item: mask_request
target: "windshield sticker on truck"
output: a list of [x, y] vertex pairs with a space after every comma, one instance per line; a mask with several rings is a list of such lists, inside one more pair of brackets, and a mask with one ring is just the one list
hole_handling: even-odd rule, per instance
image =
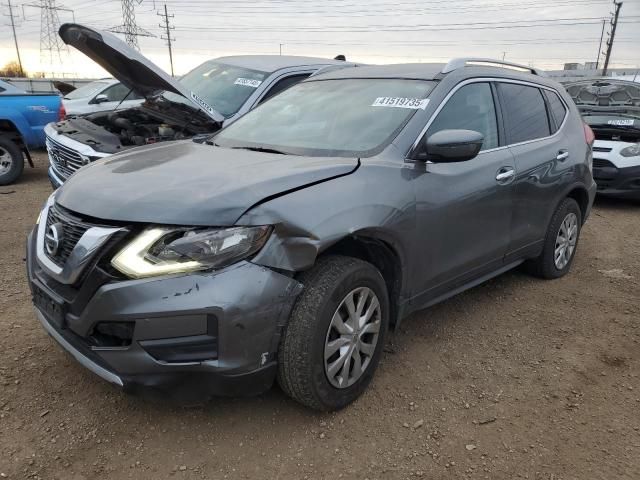
[[609, 125], [620, 126], [633, 126], [634, 124], [634, 120], [632, 119], [619, 119], [617, 120], [610, 120], [607, 122]]
[[429, 102], [429, 99], [412, 98], [392, 97], [377, 97], [371, 106], [376, 107], [389, 107], [396, 108], [419, 109], [425, 110]]
[[215, 110], [202, 99], [199, 96], [192, 92], [190, 92], [190, 96], [194, 101], [208, 112], [211, 114], [215, 114]]
[[234, 84], [239, 85], [255, 88], [259, 87], [261, 85], [262, 81], [253, 79], [241, 78], [237, 78], [234, 83]]

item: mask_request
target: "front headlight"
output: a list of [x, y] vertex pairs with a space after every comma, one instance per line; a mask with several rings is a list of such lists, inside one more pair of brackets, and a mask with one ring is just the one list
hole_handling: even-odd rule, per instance
[[144, 231], [112, 258], [111, 264], [119, 271], [132, 278], [141, 278], [160, 275], [189, 272], [224, 267], [248, 257], [259, 251], [266, 242], [271, 231], [271, 226], [259, 226], [255, 227], [240, 227], [200, 230], [192, 228], [150, 228]]
[[640, 143], [637, 143], [637, 144], [626, 147], [620, 151], [620, 154], [625, 157], [629, 157], [640, 156]]

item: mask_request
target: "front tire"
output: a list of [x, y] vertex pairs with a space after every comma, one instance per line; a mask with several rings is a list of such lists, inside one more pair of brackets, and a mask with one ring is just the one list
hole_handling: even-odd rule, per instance
[[278, 382], [285, 393], [304, 405], [317, 410], [328, 411], [340, 409], [357, 399], [369, 385], [379, 362], [389, 321], [389, 303], [386, 285], [379, 271], [369, 263], [350, 257], [331, 255], [320, 259], [312, 269], [301, 274], [299, 278], [305, 287], [293, 309], [288, 324], [285, 328], [278, 353]]
[[13, 183], [21, 174], [24, 168], [24, 160], [22, 152], [19, 147], [12, 141], [7, 138], [0, 137], [0, 185], [7, 185]]
[[582, 224], [582, 214], [580, 208], [575, 200], [571, 198], [565, 198], [555, 211], [548, 228], [544, 243], [542, 254], [537, 258], [528, 263], [529, 271], [540, 278], [553, 279], [561, 277], [567, 274], [574, 260]]

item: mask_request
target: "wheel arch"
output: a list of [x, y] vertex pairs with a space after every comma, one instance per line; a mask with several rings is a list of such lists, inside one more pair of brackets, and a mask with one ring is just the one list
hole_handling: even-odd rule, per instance
[[586, 220], [587, 215], [589, 208], [589, 194], [587, 190], [584, 186], [575, 186], [566, 194], [565, 198], [571, 198], [575, 200], [580, 208], [581, 214], [581, 219], [583, 225]]
[[9, 119], [0, 119], [0, 135], [13, 141], [21, 147], [24, 145], [24, 140], [17, 126]]
[[321, 252], [320, 256], [335, 254], [354, 257], [372, 264], [381, 274], [385, 282], [389, 296], [390, 312], [390, 325], [397, 325], [402, 315], [401, 301], [404, 282], [403, 277], [404, 268], [402, 258], [398, 251], [388, 239], [384, 239], [369, 232], [361, 232], [344, 237]]

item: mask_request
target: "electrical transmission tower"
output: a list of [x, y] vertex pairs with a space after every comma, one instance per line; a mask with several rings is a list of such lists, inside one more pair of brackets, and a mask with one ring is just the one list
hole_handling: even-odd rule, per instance
[[40, 45], [41, 64], [53, 65], [62, 63], [63, 59], [62, 53], [68, 53], [68, 48], [62, 41], [58, 35], [60, 24], [58, 13], [60, 11], [72, 12], [75, 22], [75, 16], [72, 10], [62, 7], [56, 6], [56, 0], [40, 0], [39, 3], [23, 4], [23, 8], [28, 7], [39, 8], [41, 12]]
[[110, 29], [112, 32], [124, 34], [126, 43], [137, 50], [139, 50], [138, 37], [141, 36], [146, 36], [151, 37], [155, 35], [137, 26], [135, 16], [135, 6], [134, 2], [140, 4], [142, 0], [121, 0], [123, 19], [123, 24]]
[[163, 23], [159, 24], [159, 27], [164, 28], [166, 32], [166, 36], [162, 34], [161, 38], [167, 42], [169, 53], [171, 69], [171, 75], [174, 76], [174, 72], [172, 54], [172, 42], [174, 42], [175, 38], [171, 36], [171, 30], [176, 28], [170, 26], [170, 18], [174, 18], [174, 15], [169, 15], [167, 11], [167, 7], [165, 3], [164, 8], [164, 14], [157, 12], [157, 15], [163, 17]]

